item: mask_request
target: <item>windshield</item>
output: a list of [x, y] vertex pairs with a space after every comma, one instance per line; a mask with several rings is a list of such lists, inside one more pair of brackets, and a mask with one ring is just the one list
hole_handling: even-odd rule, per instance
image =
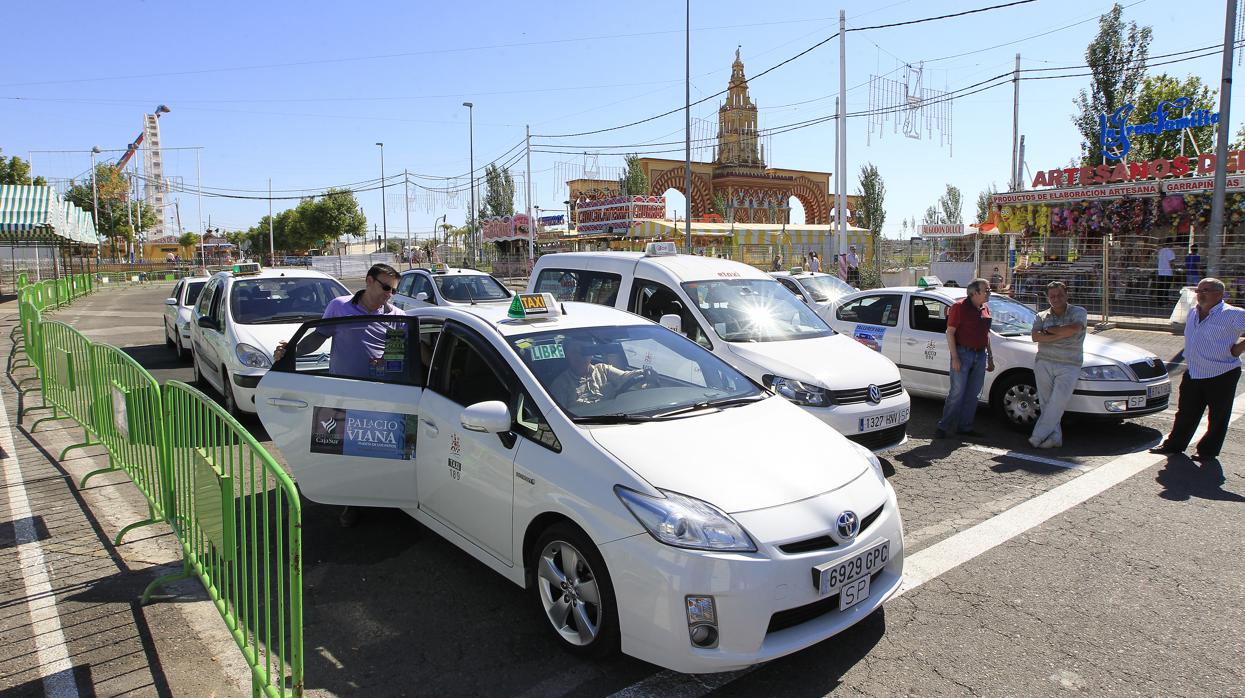
[[1010, 298], [996, 295], [989, 297], [988, 305], [991, 316], [991, 329], [1003, 336], [1012, 336], [1029, 335], [1032, 330], [1032, 325], [1036, 317], [1036, 313], [1026, 306]]
[[490, 275], [432, 275], [435, 282], [441, 294], [446, 300], [461, 302], [474, 302], [505, 300], [510, 298], [510, 292], [499, 282]]
[[188, 285], [185, 302], [182, 305], [189, 306], [194, 306], [202, 290], [206, 283], [205, 281], [200, 281], [198, 282], [192, 282]]
[[639, 421], [664, 417], [679, 411], [741, 404], [767, 396], [741, 373], [695, 343], [656, 324], [584, 328], [542, 332], [511, 338], [511, 344], [526, 366], [565, 413], [576, 421]]
[[687, 294], [698, 307], [719, 337], [726, 341], [736, 342], [793, 340], [827, 336], [834, 334], [827, 324], [779, 282], [772, 279], [733, 279], [690, 282], [682, 284]]
[[845, 294], [855, 292], [854, 288], [838, 277], [826, 275], [827, 276], [800, 277], [796, 279], [812, 297], [815, 302], [822, 303], [834, 300]]
[[325, 278], [303, 278], [269, 277], [235, 281], [230, 292], [230, 310], [235, 322], [242, 324], [268, 324], [289, 323], [294, 324], [321, 318], [328, 303], [336, 297], [350, 294], [346, 288], [336, 280]]

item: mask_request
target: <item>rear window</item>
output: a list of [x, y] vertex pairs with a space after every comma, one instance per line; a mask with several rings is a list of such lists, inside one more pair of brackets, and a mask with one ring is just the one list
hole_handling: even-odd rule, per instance
[[560, 269], [545, 269], [538, 275], [533, 289], [534, 293], [551, 293], [558, 301], [570, 301], [587, 302], [601, 305], [612, 306], [616, 304], [618, 292], [621, 285], [621, 276], [618, 274], [596, 271]]

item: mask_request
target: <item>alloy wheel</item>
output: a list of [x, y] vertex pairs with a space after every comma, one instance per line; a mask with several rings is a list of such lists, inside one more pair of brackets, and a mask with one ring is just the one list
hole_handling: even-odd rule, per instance
[[540, 597], [548, 620], [565, 641], [576, 646], [587, 646], [595, 640], [601, 631], [602, 605], [598, 579], [584, 555], [570, 543], [562, 540], [553, 540], [546, 545], [538, 557], [537, 582]]

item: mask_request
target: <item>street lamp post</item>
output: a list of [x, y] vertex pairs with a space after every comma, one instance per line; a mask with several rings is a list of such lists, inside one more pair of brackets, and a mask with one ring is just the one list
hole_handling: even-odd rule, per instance
[[468, 231], [468, 235], [471, 248], [469, 252], [474, 260], [477, 256], [476, 233], [478, 222], [476, 218], [476, 208], [474, 174], [473, 116], [473, 102], [462, 102], [463, 106], [467, 107], [469, 111], [469, 171], [471, 192], [470, 193], [471, 210], [469, 211], [468, 220], [471, 224]]
[[378, 142], [374, 144], [379, 147], [380, 151], [381, 181], [382, 203], [382, 223], [384, 239], [387, 247], [387, 217], [385, 192], [384, 154], [384, 146], [383, 142]]
[[[99, 146], [93, 146], [91, 150], [91, 173], [93, 201], [93, 210], [94, 222], [97, 232], [101, 231], [98, 213], [98, 195], [96, 179], [96, 154], [102, 152]], [[114, 257], [115, 255], [115, 241], [114, 243]]]
[[434, 219], [432, 234], [432, 246], [431, 253], [428, 260], [430, 264], [430, 266], [433, 261], [432, 257], [436, 255], [437, 251], [437, 221], [439, 220], [443, 222], [447, 219], [447, 214]]
[[[566, 216], [565, 221], [566, 233], [568, 237], [571, 231], [571, 200], [569, 199], [564, 201], [564, 205], [566, 208]], [[560, 249], [560, 243], [559, 246]]]

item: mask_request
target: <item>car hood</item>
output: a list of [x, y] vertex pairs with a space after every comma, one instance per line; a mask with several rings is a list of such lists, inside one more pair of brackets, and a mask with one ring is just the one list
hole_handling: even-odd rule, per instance
[[278, 342], [290, 340], [302, 324], [301, 322], [291, 323], [255, 325], [234, 324], [234, 334], [239, 342], [243, 342], [261, 349], [271, 358]]
[[729, 513], [767, 508], [800, 500], [843, 487], [871, 466], [852, 443], [812, 415], [780, 398], [771, 398], [759, 402], [666, 421], [588, 428], [591, 438], [653, 486], [707, 501]]
[[[1106, 361], [1128, 364], [1159, 357], [1149, 351], [1128, 343], [1092, 335], [1086, 335], [1083, 347], [1084, 358], [1083, 363], [1087, 365], [1096, 365]], [[1028, 335], [1013, 337], [1003, 337], [1008, 341], [1032, 354], [1036, 354], [1039, 345], [1033, 342]]]
[[808, 339], [771, 342], [743, 343], [727, 343], [728, 350], [743, 359], [759, 367], [762, 372], [811, 383], [833, 390], [854, 389], [871, 384], [881, 385], [901, 380], [898, 369], [890, 359], [845, 335], [836, 333], [830, 336]]

